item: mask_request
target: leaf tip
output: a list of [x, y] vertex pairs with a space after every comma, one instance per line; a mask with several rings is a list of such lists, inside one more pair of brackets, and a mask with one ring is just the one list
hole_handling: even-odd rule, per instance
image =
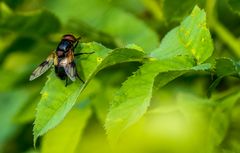
[[195, 5], [193, 9], [192, 13], [197, 13], [202, 10], [200, 8], [198, 5]]
[[204, 10], [202, 9], [197, 5], [196, 4], [192, 11], [190, 15], [192, 17], [198, 16], [200, 14], [205, 18], [206, 18], [206, 14]]
[[34, 149], [36, 149], [36, 145], [39, 135], [34, 132], [33, 135], [34, 139], [33, 137], [33, 145]]

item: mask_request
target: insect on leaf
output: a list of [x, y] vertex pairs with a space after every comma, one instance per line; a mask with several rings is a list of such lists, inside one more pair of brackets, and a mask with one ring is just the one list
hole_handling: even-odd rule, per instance
[[[86, 43], [81, 46], [76, 48], [76, 51], [81, 48], [81, 52], [95, 52], [94, 54], [88, 55], [84, 55], [76, 59], [77, 67], [80, 73], [80, 76], [84, 76], [85, 83], [83, 84], [79, 80], [71, 84], [67, 87], [64, 86], [64, 82], [58, 78], [56, 76], [53, 71], [48, 77], [48, 80], [45, 85], [41, 92], [42, 96], [37, 108], [36, 118], [34, 124], [34, 141], [36, 142], [37, 138], [56, 126], [63, 120], [66, 115], [71, 109], [75, 103], [80, 94], [94, 75], [103, 68], [118, 63], [136, 61], [141, 61], [145, 55], [142, 51], [134, 49], [129, 48], [125, 48], [113, 50], [108, 49], [101, 45], [93, 42], [94, 43]], [[80, 61], [83, 66], [81, 68]]]

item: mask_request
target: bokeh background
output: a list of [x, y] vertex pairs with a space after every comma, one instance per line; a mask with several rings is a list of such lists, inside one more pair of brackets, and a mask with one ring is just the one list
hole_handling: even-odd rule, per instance
[[[147, 53], [158, 47], [165, 34], [180, 23], [191, 11], [196, 4], [207, 12], [208, 25], [212, 35], [214, 46], [214, 54], [210, 60], [220, 57], [228, 57], [238, 61], [240, 56], [240, 0], [111, 0], [33, 0], [0, 0], [0, 153], [33, 153], [48, 152], [48, 145], [43, 137], [38, 141], [36, 149], [33, 148], [33, 139], [32, 132], [35, 110], [40, 98], [40, 92], [43, 87], [49, 73], [32, 82], [28, 81], [30, 75], [37, 65], [43, 61], [56, 47], [62, 35], [69, 33], [82, 37], [81, 42], [96, 41], [109, 48], [115, 48], [134, 43], [142, 47]], [[98, 100], [97, 108], [93, 106], [75, 151], [77, 153], [155, 153], [240, 153], [240, 122], [239, 79], [231, 77], [224, 78], [213, 92], [213, 98], [207, 98], [206, 93], [212, 81], [216, 78], [215, 74], [204, 72], [198, 73], [194, 72], [188, 73], [173, 81], [164, 87], [155, 91], [148, 111], [140, 121], [125, 131], [117, 146], [113, 147], [109, 145], [104, 127], [104, 123], [110, 102], [115, 92], [121, 85], [141, 64], [137, 62], [119, 64], [105, 69], [98, 73], [92, 86], [100, 88], [102, 92], [94, 93]], [[231, 95], [237, 96], [237, 102], [232, 102]], [[230, 103], [235, 103], [229, 108]]]

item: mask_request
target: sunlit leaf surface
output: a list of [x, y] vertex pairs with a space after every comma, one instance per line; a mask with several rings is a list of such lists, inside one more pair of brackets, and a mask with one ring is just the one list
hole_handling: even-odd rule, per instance
[[[154, 84], [154, 80], [156, 76], [160, 73], [172, 71], [184, 71], [189, 70], [193, 67], [198, 63], [201, 63], [207, 59], [212, 53], [213, 49], [212, 47], [210, 34], [206, 27], [206, 19], [204, 11], [199, 9], [198, 7], [195, 7], [190, 16], [185, 19], [181, 24], [181, 25], [170, 32], [166, 36], [160, 45], [160, 48], [156, 50], [151, 55], [159, 60], [152, 61], [145, 64], [132, 76], [125, 82], [114, 98], [113, 102], [106, 120], [106, 125], [107, 132], [109, 136], [110, 142], [115, 142], [123, 131], [131, 125], [135, 123], [146, 111], [149, 106], [152, 95], [152, 89]], [[203, 25], [205, 27], [199, 27], [199, 25]], [[185, 34], [187, 30], [189, 33]]]

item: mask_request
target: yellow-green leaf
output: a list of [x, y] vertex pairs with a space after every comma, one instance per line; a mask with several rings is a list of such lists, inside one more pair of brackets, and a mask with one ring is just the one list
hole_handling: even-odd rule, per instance
[[61, 124], [60, 124], [55, 128], [50, 131], [43, 137], [42, 152], [43, 153], [75, 153], [75, 151], [77, 147], [78, 142], [81, 140], [81, 136], [89, 118], [91, 114], [91, 109], [89, 105], [82, 108], [75, 108], [70, 111], [66, 117]]

